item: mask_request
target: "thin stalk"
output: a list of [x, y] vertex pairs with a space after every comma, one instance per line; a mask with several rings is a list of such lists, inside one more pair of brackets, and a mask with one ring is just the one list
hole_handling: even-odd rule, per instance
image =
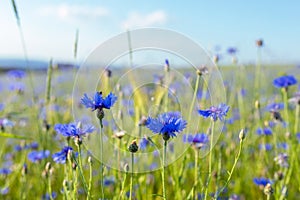
[[119, 200], [122, 199], [125, 187], [127, 176], [128, 172], [126, 170], [124, 178], [122, 185], [122, 188], [119, 196]]
[[[92, 196], [91, 194], [92, 182], [93, 173], [92, 162], [93, 161], [89, 160], [89, 178], [88, 191], [87, 200], [90, 200]], [[91, 157], [90, 158], [91, 160]]]
[[163, 155], [163, 163], [162, 174], [162, 178], [163, 194], [163, 198], [166, 199], [166, 195], [165, 180], [165, 174], [166, 158], [167, 142], [167, 140], [164, 141], [164, 145], [163, 152], [164, 150]]
[[193, 195], [192, 199], [198, 199], [196, 198], [197, 194], [196, 196], [197, 191], [198, 179], [199, 178], [198, 175], [198, 161], [199, 155], [199, 151], [195, 146], [194, 154], [195, 152], [195, 164], [194, 169], [195, 167], [194, 172], [194, 182], [193, 191]]
[[285, 120], [287, 124], [286, 125], [286, 130], [289, 134], [290, 132], [290, 124], [288, 112], [288, 99], [287, 88], [283, 88], [282, 90], [284, 103], [284, 110]]
[[200, 79], [200, 75], [197, 74], [197, 78], [196, 80], [194, 92], [192, 101], [190, 107], [189, 111], [188, 122], [190, 122], [192, 114], [194, 108], [195, 100], [196, 102], [197, 93], [199, 86]]
[[77, 195], [78, 191], [77, 193], [78, 189], [78, 172], [77, 167], [76, 167], [73, 172], [73, 177], [75, 177], [75, 179], [73, 183], [73, 199], [76, 199], [77, 197]]
[[297, 134], [298, 132], [299, 121], [300, 107], [299, 103], [298, 102], [296, 106], [295, 117], [294, 132], [294, 134]]
[[229, 175], [225, 184], [220, 191], [216, 197], [217, 198], [219, 194], [220, 194], [225, 190], [229, 183], [231, 179], [236, 166], [241, 154], [243, 148], [243, 144], [244, 140], [240, 140], [240, 143], [238, 152], [236, 156], [235, 157], [234, 163], [230, 171], [229, 173], [228, 171], [228, 175]]
[[48, 193], [49, 191], [50, 200], [53, 200], [52, 193], [51, 179], [51, 177], [52, 176], [48, 175]]
[[[221, 178], [222, 162], [222, 153], [220, 149], [219, 153], [218, 166], [217, 174], [216, 185], [216, 190], [215, 188], [216, 193], [214, 194], [217, 194], [219, 190], [219, 185]], [[215, 199], [217, 196], [218, 195], [215, 195]]]
[[131, 171], [130, 186], [130, 194], [129, 199], [132, 200], [133, 185], [133, 181], [134, 171], [134, 153], [131, 153]]
[[104, 169], [103, 160], [103, 136], [102, 131], [103, 127], [102, 120], [98, 120], [100, 121], [100, 162], [101, 160], [100, 167], [100, 177], [101, 191], [102, 199], [104, 199], [104, 182], [103, 173]]
[[209, 161], [209, 170], [208, 174], [209, 173], [206, 185], [205, 192], [205, 200], [207, 199], [209, 185], [211, 180], [212, 172], [212, 153], [213, 147], [214, 131], [214, 122], [212, 119], [211, 126], [211, 131], [210, 146]]
[[[84, 187], [85, 192], [88, 193], [88, 188], [83, 172], [81, 152], [81, 145], [77, 145], [78, 151], [78, 162], [77, 162], [75, 157], [74, 156], [74, 160], [78, 167], [80, 176], [82, 180]], [[77, 174], [76, 174], [77, 176], [79, 175]]]

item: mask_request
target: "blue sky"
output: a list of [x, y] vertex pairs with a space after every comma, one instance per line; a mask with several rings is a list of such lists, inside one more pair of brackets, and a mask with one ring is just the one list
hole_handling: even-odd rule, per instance
[[[263, 58], [266, 63], [287, 63], [300, 64], [300, 28], [299, 24], [300, 16], [300, 1], [273, 1], [269, 0], [261, 1], [257, 0], [247, 1], [230, 0], [226, 1], [160, 1], [156, 0], [150, 1], [93, 1], [79, 0], [75, 1], [47, 0], [28, 0], [24, 1], [16, 0], [28, 50], [29, 59], [39, 59], [48, 60], [52, 57], [56, 60], [73, 60], [73, 46], [76, 28], [79, 28], [79, 47], [78, 56], [80, 60], [85, 59], [95, 47], [110, 38], [124, 31], [128, 28], [157, 27], [170, 29], [186, 35], [201, 45], [208, 51], [213, 53], [216, 46], [221, 47], [221, 53], [225, 52], [228, 47], [233, 46], [237, 48], [240, 62], [244, 63], [255, 62], [256, 55], [255, 40], [261, 38], [266, 42], [263, 51]], [[22, 58], [23, 54], [20, 38], [10, 0], [0, 1], [0, 58]]]

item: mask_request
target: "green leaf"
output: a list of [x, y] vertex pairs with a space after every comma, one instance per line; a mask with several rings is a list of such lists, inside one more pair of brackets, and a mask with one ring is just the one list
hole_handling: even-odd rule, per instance
[[1, 132], [0, 135], [0, 137], [4, 137], [9, 138], [18, 139], [31, 140], [33, 139], [28, 137], [16, 135], [9, 133]]

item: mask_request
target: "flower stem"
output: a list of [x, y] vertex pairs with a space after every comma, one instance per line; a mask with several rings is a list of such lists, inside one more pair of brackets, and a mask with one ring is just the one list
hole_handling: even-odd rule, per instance
[[212, 153], [213, 147], [214, 131], [214, 122], [212, 119], [211, 126], [211, 132], [210, 145], [209, 160], [209, 170], [208, 174], [209, 172], [208, 178], [206, 183], [205, 194], [205, 200], [207, 199], [208, 191], [209, 186], [212, 174]]
[[239, 159], [243, 148], [243, 144], [244, 140], [240, 140], [239, 149], [237, 155], [235, 157], [234, 163], [230, 171], [229, 173], [228, 171], [228, 175], [229, 175], [224, 186], [221, 189], [219, 193], [218, 191], [218, 195], [214, 198], [217, 198], [219, 194], [220, 194], [225, 190], [229, 183], [233, 174], [234, 170]]
[[101, 194], [103, 200], [104, 198], [104, 182], [103, 173], [104, 169], [103, 160], [103, 133], [102, 135], [103, 124], [101, 119], [99, 119], [100, 125], [100, 137], [99, 135], [100, 141], [100, 178], [101, 190]]
[[286, 129], [287, 133], [290, 133], [290, 126], [289, 122], [288, 107], [288, 99], [287, 88], [282, 88], [283, 97], [284, 103], [284, 110], [285, 120], [287, 124], [286, 125]]
[[52, 193], [51, 179], [51, 177], [52, 176], [48, 175], [48, 189], [50, 200], [53, 200]]
[[134, 169], [134, 153], [131, 153], [131, 172], [130, 187], [130, 195], [129, 199], [132, 200], [132, 195], [133, 187], [133, 183]]
[[124, 179], [122, 184], [122, 188], [119, 196], [119, 200], [122, 199], [125, 187], [127, 176], [128, 172], [126, 170], [125, 173]]
[[[78, 153], [78, 165], [79, 173], [81, 177], [84, 187], [85, 192], [87, 192], [88, 194], [86, 182], [85, 178], [83, 174], [83, 168], [82, 161], [81, 152], [81, 148], [80, 144], [77, 145]], [[76, 159], [74, 156], [74, 160], [76, 163]]]
[[88, 191], [87, 200], [91, 199], [91, 198], [92, 194], [91, 196], [92, 181], [93, 173], [92, 162], [93, 161], [89, 160], [89, 180]]
[[162, 178], [163, 194], [163, 198], [166, 199], [166, 195], [165, 180], [165, 174], [166, 158], [167, 142], [167, 140], [164, 141], [164, 145], [163, 152], [164, 150], [163, 155], [163, 163], [162, 174]]
[[195, 159], [194, 174], [194, 178], [193, 195], [192, 199], [197, 199], [196, 196], [198, 181], [198, 165], [199, 151], [196, 147], [195, 149]]
[[197, 74], [197, 78], [196, 80], [194, 92], [193, 97], [190, 108], [189, 112], [188, 121], [189, 122], [190, 122], [192, 114], [194, 108], [195, 100], [196, 102], [197, 93], [199, 85], [200, 79], [200, 75]]
[[297, 134], [298, 130], [299, 122], [300, 106], [298, 102], [296, 106], [295, 117], [294, 132], [294, 134]]

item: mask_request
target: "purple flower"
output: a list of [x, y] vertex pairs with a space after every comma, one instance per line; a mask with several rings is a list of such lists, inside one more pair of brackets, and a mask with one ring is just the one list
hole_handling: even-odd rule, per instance
[[269, 112], [273, 112], [278, 111], [284, 109], [284, 103], [272, 103], [268, 105], [267, 104], [266, 108]]
[[139, 147], [141, 151], [142, 150], [146, 149], [146, 148], [150, 143], [146, 138], [142, 138], [139, 143]]
[[300, 132], [296, 134], [296, 137], [299, 143], [300, 143]]
[[71, 154], [73, 150], [73, 148], [71, 147], [67, 146], [63, 148], [62, 151], [55, 153], [52, 155], [53, 161], [57, 163], [64, 164], [65, 164], [68, 156], [69, 151]]
[[234, 47], [229, 47], [227, 50], [227, 52], [228, 54], [233, 55], [237, 53], [237, 49]]
[[25, 77], [26, 75], [25, 71], [21, 70], [11, 70], [7, 72], [7, 76], [10, 78], [15, 78], [20, 79]]
[[6, 168], [0, 168], [0, 175], [7, 175], [11, 173], [12, 171], [10, 169]]
[[278, 156], [275, 157], [274, 160], [276, 163], [282, 167], [287, 167], [289, 166], [288, 161], [288, 155], [285, 153], [279, 153]]
[[258, 128], [256, 132], [258, 135], [264, 135], [262, 134], [267, 135], [272, 135], [272, 130], [269, 128], [265, 128], [261, 129], [263, 128]]
[[282, 76], [275, 79], [274, 78], [273, 84], [275, 87], [282, 88], [286, 88], [292, 85], [295, 85], [297, 82], [296, 78], [294, 76], [290, 75], [285, 75], [287, 76]]
[[272, 145], [267, 143], [268, 144], [259, 144], [259, 149], [262, 150], [268, 151], [272, 150]]
[[[49, 193], [45, 193], [47, 194], [43, 195], [42, 200], [50, 200], [51, 199]], [[51, 197], [52, 195], [52, 199], [55, 199], [57, 197], [57, 193], [56, 192], [52, 192]]]
[[16, 124], [14, 122], [9, 120], [10, 119], [4, 118], [0, 118], [0, 127], [5, 127], [3, 128], [8, 127], [12, 127]]
[[265, 186], [269, 183], [270, 184], [272, 184], [272, 181], [266, 178], [262, 177], [260, 178], [254, 178], [253, 181], [256, 185], [261, 186]]
[[33, 151], [28, 154], [28, 158], [30, 161], [35, 163], [41, 161], [41, 160], [46, 158], [50, 155], [50, 151], [48, 150], [44, 150], [46, 151]]
[[9, 86], [9, 90], [11, 91], [24, 92], [25, 90], [25, 84], [21, 82], [12, 82], [14, 83], [10, 83]]
[[186, 127], [187, 123], [181, 116], [180, 112], [168, 112], [166, 113], [161, 114], [156, 118], [154, 118], [148, 117], [146, 124], [146, 127], [150, 129], [152, 132], [162, 134], [168, 138], [172, 137], [176, 137], [176, 132], [180, 132]]
[[75, 124], [76, 123], [62, 124], [57, 124], [54, 126], [54, 130], [59, 134], [60, 134], [65, 137], [76, 137], [80, 138], [83, 136], [87, 136], [85, 135], [92, 132], [95, 130], [94, 126], [89, 126], [82, 128], [80, 127], [81, 125], [80, 121], [79, 123]]
[[116, 102], [117, 98], [113, 93], [110, 93], [107, 97], [103, 98], [102, 96], [102, 92], [96, 92], [94, 96], [94, 99], [90, 99], [87, 95], [88, 94], [84, 94], [84, 95], [81, 100], [81, 103], [87, 108], [91, 108], [92, 110], [93, 111], [97, 109], [102, 110], [103, 108], [108, 109], [113, 106], [114, 103]]
[[195, 145], [195, 147], [200, 148], [201, 148], [206, 145], [209, 141], [209, 138], [207, 134], [202, 133], [198, 133], [196, 134], [187, 134], [183, 135], [183, 142], [185, 142], [190, 143]]
[[205, 118], [210, 117], [215, 121], [218, 119], [220, 119], [220, 121], [222, 121], [224, 120], [224, 116], [226, 116], [228, 111], [229, 111], [229, 106], [225, 105], [227, 104], [221, 103], [218, 107], [212, 106], [208, 109], [206, 110], [198, 110], [199, 114]]
[[116, 183], [115, 177], [113, 176], [108, 176], [110, 177], [105, 177], [104, 180], [104, 186], [108, 186], [113, 185]]
[[5, 106], [3, 103], [0, 103], [0, 112], [4, 110]]
[[9, 190], [9, 188], [7, 187], [2, 188], [0, 189], [0, 193], [1, 195], [5, 195], [8, 194]]

